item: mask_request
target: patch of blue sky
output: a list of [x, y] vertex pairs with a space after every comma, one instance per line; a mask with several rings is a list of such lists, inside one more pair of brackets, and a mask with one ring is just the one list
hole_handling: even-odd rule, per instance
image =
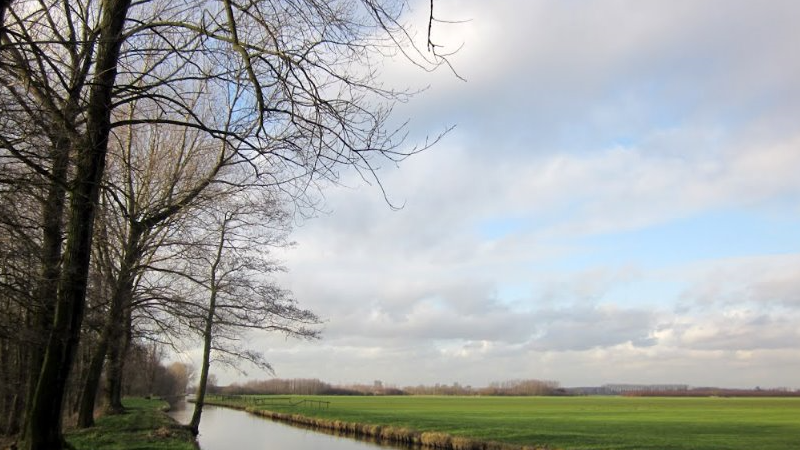
[[620, 147], [627, 148], [634, 147], [640, 140], [641, 138], [630, 135], [617, 135], [611, 139], [611, 144], [616, 147]]
[[530, 228], [531, 224], [530, 220], [518, 217], [506, 217], [502, 218], [490, 219], [481, 221], [476, 224], [475, 230], [479, 237], [489, 240], [497, 240], [514, 233]]
[[495, 291], [497, 300], [503, 304], [514, 307], [526, 302], [531, 298], [533, 287], [533, 282], [511, 282], [509, 283], [502, 283], [496, 287]]
[[[784, 214], [759, 210], [718, 210], [632, 231], [596, 235], [568, 241], [570, 252], [561, 257], [535, 264], [531, 267], [532, 279], [527, 282], [498, 287], [498, 297], [506, 302], [527, 301], [532, 307], [539, 302], [552, 302], [567, 304], [588, 302], [626, 307], [643, 307], [674, 308], [679, 306], [681, 295], [689, 288], [687, 280], [678, 279], [674, 274], [667, 275], [671, 270], [694, 263], [733, 258], [800, 253], [800, 217], [790, 213]], [[559, 273], [568, 280], [570, 275], [599, 268], [613, 270], [631, 268], [638, 273], [629, 279], [612, 282], [595, 298], [578, 298], [579, 293], [563, 285], [563, 292], [552, 292], [553, 286], [540, 286], [534, 274], [544, 272]]]
[[615, 267], [631, 265], [647, 270], [661, 269], [699, 261], [765, 255], [799, 253], [800, 249], [800, 217], [765, 214], [756, 211], [724, 210], [701, 214], [633, 231], [589, 236], [570, 243], [584, 250], [572, 253], [567, 257], [553, 262], [556, 267], [565, 270], [576, 270], [593, 267]]
[[640, 308], [645, 307], [649, 309], [658, 308], [671, 309], [681, 298], [688, 287], [687, 283], [682, 280], [660, 278], [643, 278], [613, 285], [603, 294], [598, 303], [613, 305], [617, 307], [634, 308]]
[[[501, 283], [495, 288], [498, 302], [520, 310], [535, 309], [545, 304], [576, 304], [583, 303], [608, 304], [624, 307], [654, 307], [673, 308], [677, 306], [689, 280], [678, 279], [668, 273], [675, 269], [694, 263], [732, 258], [800, 253], [800, 217], [794, 214], [759, 210], [717, 210], [631, 231], [593, 235], [562, 242], [570, 250], [558, 257], [529, 264], [530, 279]], [[637, 275], [609, 283], [603, 291], [593, 298], [578, 298], [579, 293], [567, 285], [551, 285], [539, 279], [542, 274], [559, 274], [558, 278], [569, 280], [571, 276], [596, 269], [621, 270], [632, 269]], [[521, 218], [509, 218], [484, 221], [477, 226], [478, 234], [487, 239], [501, 239], [513, 234], [533, 231], [537, 226]], [[554, 287], [563, 292], [553, 292]]]

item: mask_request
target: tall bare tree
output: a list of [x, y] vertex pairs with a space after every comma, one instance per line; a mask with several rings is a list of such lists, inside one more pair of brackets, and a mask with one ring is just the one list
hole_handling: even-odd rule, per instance
[[129, 341], [135, 282], [145, 268], [144, 261], [155, 252], [171, 225], [189, 207], [199, 201], [209, 201], [208, 185], [215, 183], [231, 162], [232, 151], [222, 142], [208, 139], [196, 129], [167, 124], [132, 124], [117, 130], [112, 140], [109, 167], [105, 181], [108, 210], [104, 216], [105, 226], [112, 229], [111, 238], [98, 243], [96, 247], [105, 246], [111, 273], [111, 291], [106, 324], [100, 336], [85, 381], [77, 425], [84, 427], [92, 426], [96, 392], [99, 384], [104, 361], [108, 355], [106, 394], [108, 412], [122, 412], [121, 392], [125, 350]]
[[[62, 448], [61, 416], [66, 384], [77, 348], [84, 308], [94, 216], [111, 125], [110, 114], [125, 21], [130, 2], [112, 0], [103, 3], [104, 7], [92, 21], [98, 26], [75, 28], [75, 13], [80, 12], [67, 3], [60, 11], [55, 5], [20, 1], [1, 5], [4, 21], [0, 38], [0, 63], [4, 95], [21, 115], [44, 130], [52, 130], [51, 164], [46, 166], [31, 158], [30, 140], [3, 137], [3, 151], [28, 166], [30, 170], [49, 177], [52, 200], [43, 221], [45, 232], [43, 259], [44, 272], [40, 292], [46, 312], [38, 320], [48, 323], [50, 310], [53, 317], [39, 370], [31, 370], [32, 395], [27, 405], [26, 424], [23, 437], [26, 448]], [[61, 205], [66, 205], [66, 240], [61, 252], [61, 236], [47, 229], [61, 223]], [[61, 263], [57, 270], [49, 271], [53, 266], [56, 254]], [[71, 168], [71, 183], [63, 183]]]
[[285, 238], [289, 216], [284, 213], [273, 192], [267, 189], [250, 190], [230, 194], [223, 202], [205, 205], [202, 211], [190, 215], [191, 220], [184, 224], [171, 250], [181, 258], [162, 262], [163, 266], [150, 268], [158, 273], [170, 275], [176, 280], [169, 285], [180, 288], [171, 295], [164, 296], [164, 301], [172, 303], [179, 298], [180, 304], [172, 305], [172, 315], [201, 337], [203, 345], [195, 407], [190, 426], [194, 433], [198, 432], [212, 361], [227, 363], [237, 367], [243, 360], [268, 371], [273, 369], [260, 353], [242, 344], [244, 335], [253, 330], [276, 332], [300, 339], [316, 339], [320, 332], [313, 326], [320, 323], [319, 318], [310, 311], [301, 309], [289, 293], [276, 285], [271, 275], [281, 268], [268, 257], [274, 246], [286, 245]]
[[[2, 134], [2, 154], [45, 180], [49, 206], [42, 217], [41, 281], [37, 294], [43, 307], [36, 320], [47, 332], [39, 370], [32, 369], [23, 449], [62, 448], [61, 417], [65, 387], [75, 355], [83, 319], [96, 210], [112, 131], [135, 124], [169, 124], [196, 129], [234, 150], [236, 162], [249, 170], [251, 185], [277, 185], [296, 196], [321, 179], [337, 179], [339, 165], [350, 165], [371, 177], [377, 160], [370, 155], [399, 161], [420, 149], [399, 150], [402, 134], [386, 126], [393, 101], [405, 99], [406, 93], [384, 88], [375, 77], [378, 62], [389, 52], [401, 52], [429, 70], [444, 61], [409, 48], [410, 37], [399, 21], [404, 1], [257, 1], [201, 0], [188, 2], [109, 0], [102, 1], [4, 0], [0, 5], [0, 100], [4, 111], [13, 111], [19, 123], [37, 127], [49, 139], [45, 148], [31, 145], [31, 135]], [[123, 113], [135, 104], [134, 116]]]

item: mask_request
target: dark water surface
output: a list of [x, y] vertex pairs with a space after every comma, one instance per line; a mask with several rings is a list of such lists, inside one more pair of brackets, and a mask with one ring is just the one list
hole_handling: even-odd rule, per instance
[[[327, 434], [265, 419], [242, 411], [205, 405], [200, 423], [198, 441], [202, 450], [368, 450], [408, 447], [394, 447]], [[173, 407], [170, 415], [180, 423], [187, 424], [191, 418], [193, 405], [182, 402]]]

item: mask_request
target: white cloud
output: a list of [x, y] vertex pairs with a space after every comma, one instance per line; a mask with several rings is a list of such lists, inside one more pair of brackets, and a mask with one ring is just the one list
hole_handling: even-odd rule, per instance
[[[413, 118], [412, 134], [455, 121], [460, 126], [438, 146], [380, 174], [391, 199], [406, 208], [392, 213], [377, 190], [345, 178], [353, 188], [326, 190], [326, 206], [332, 213], [307, 222], [291, 236], [300, 246], [281, 255], [290, 271], [282, 280], [304, 305], [328, 319], [324, 341], [310, 344], [258, 338], [281, 376], [313, 376], [340, 382], [382, 379], [399, 385], [456, 381], [483, 385], [495, 379], [529, 377], [556, 379], [567, 385], [613, 382], [682, 382], [698, 385], [797, 385], [791, 374], [800, 373], [800, 337], [794, 327], [800, 317], [800, 262], [796, 242], [785, 238], [786, 253], [742, 247], [742, 258], [665, 262], [655, 269], [635, 260], [626, 263], [596, 261], [581, 239], [603, 235], [611, 242], [627, 233], [724, 210], [800, 223], [800, 136], [795, 123], [800, 111], [800, 62], [794, 47], [800, 35], [794, 22], [800, 11], [796, 1], [682, 0], [668, 2], [604, 1], [458, 2], [436, 2], [440, 18], [471, 18], [468, 24], [447, 26], [440, 39], [451, 42], [467, 41], [462, 53], [452, 58], [467, 84], [444, 72], [428, 78], [394, 65], [388, 81], [414, 85], [431, 84], [431, 89], [397, 111]], [[679, 293], [673, 297], [639, 288], [666, 283]], [[681, 255], [683, 242], [666, 243]], [[502, 294], [510, 286], [521, 286], [515, 295]]]
[[800, 255], [796, 254], [762, 256], [735, 258], [712, 262], [707, 261], [682, 269], [693, 281], [690, 287], [681, 296], [683, 306], [688, 308], [695, 307], [710, 309], [737, 307], [747, 307], [769, 312], [791, 310], [800, 314]]
[[791, 350], [796, 348], [796, 343], [800, 341], [800, 331], [796, 328], [797, 315], [791, 318], [783, 316], [779, 317], [748, 310], [743, 311], [731, 311], [715, 316], [701, 316], [678, 333], [678, 341], [681, 347], [702, 350], [714, 350], [747, 351], [769, 349]]

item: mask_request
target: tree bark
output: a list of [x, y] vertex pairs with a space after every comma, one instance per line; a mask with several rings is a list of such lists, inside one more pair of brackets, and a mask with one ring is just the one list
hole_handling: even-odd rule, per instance
[[136, 267], [142, 256], [141, 239], [146, 230], [139, 222], [130, 222], [128, 232], [128, 236], [120, 269], [115, 288], [110, 325], [108, 357], [107, 382], [106, 388], [107, 412], [112, 413], [120, 413], [125, 411], [121, 401], [122, 395], [122, 381], [124, 370], [125, 359], [131, 338], [131, 307]]
[[17, 358], [18, 372], [15, 385], [19, 388], [11, 400], [7, 426], [7, 434], [14, 435], [20, 431], [24, 412], [24, 397], [23, 388], [26, 378], [26, 374], [23, 368], [27, 366], [27, 352], [20, 346], [17, 351]]
[[122, 312], [122, 319], [118, 322], [109, 348], [106, 393], [107, 406], [106, 413], [116, 414], [124, 412], [124, 407], [121, 402], [125, 359], [131, 340], [131, 310], [130, 303], [132, 286], [129, 286], [128, 290], [123, 293], [124, 298]]
[[[7, 414], [10, 410], [12, 392], [10, 388], [10, 372], [11, 362], [9, 361], [8, 354], [10, 347], [6, 340], [0, 334], [0, 416]], [[8, 434], [7, 430], [8, 424], [4, 421], [0, 421], [0, 435]]]
[[126, 15], [130, 5], [130, 0], [106, 0], [103, 5], [94, 77], [87, 106], [86, 139], [75, 150], [76, 157], [74, 186], [71, 191], [67, 237], [55, 305], [53, 328], [48, 340], [33, 399], [29, 406], [29, 412], [22, 448], [26, 450], [62, 449], [66, 446], [63, 438], [61, 418], [67, 382], [77, 348], [85, 306], [85, 298], [91, 252], [95, 211], [98, 203], [99, 189], [105, 167], [109, 133], [112, 96]]
[[212, 335], [213, 319], [215, 311], [216, 293], [216, 289], [212, 287], [209, 304], [208, 314], [207, 314], [204, 333], [204, 344], [203, 357], [197, 393], [195, 401], [195, 405], [189, 427], [194, 435], [199, 434], [199, 428], [206, 391], [210, 364], [210, 354], [212, 343]]
[[94, 412], [97, 394], [102, 376], [102, 371], [108, 348], [108, 337], [107, 330], [104, 330], [101, 336], [88, 368], [87, 373], [80, 400], [77, 425], [80, 428], [86, 428], [94, 426]]
[[[26, 404], [26, 383], [30, 382], [27, 370], [31, 354], [28, 348], [20, 342], [17, 346], [16, 352], [17, 356], [16, 362], [17, 370], [15, 383], [16, 391], [11, 401], [7, 424], [7, 434], [14, 435], [18, 433], [22, 430]], [[30, 329], [30, 318], [26, 316], [24, 321], [26, 329]]]
[[102, 377], [103, 364], [108, 355], [108, 370], [106, 390], [107, 412], [120, 413], [124, 411], [121, 399], [122, 374], [124, 366], [124, 356], [128, 340], [126, 336], [130, 327], [129, 310], [135, 272], [135, 266], [141, 255], [140, 244], [143, 228], [135, 223], [130, 226], [119, 273], [114, 281], [114, 287], [107, 321], [89, 367], [81, 398], [78, 421], [78, 426], [84, 428], [94, 426], [94, 412], [98, 388]]
[[[63, 227], [62, 222], [66, 200], [66, 188], [69, 163], [69, 142], [63, 135], [60, 139], [54, 139], [52, 176], [46, 199], [42, 204], [42, 264], [37, 295], [38, 304], [34, 308], [34, 327], [29, 348], [30, 355], [28, 369], [29, 379], [27, 386], [26, 405], [31, 405], [34, 399], [38, 377], [44, 360], [48, 337], [52, 328], [55, 311], [55, 304], [58, 293], [58, 283], [61, 267]], [[24, 422], [27, 423], [30, 418], [27, 414]], [[27, 434], [28, 429], [25, 425], [23, 428]]]

